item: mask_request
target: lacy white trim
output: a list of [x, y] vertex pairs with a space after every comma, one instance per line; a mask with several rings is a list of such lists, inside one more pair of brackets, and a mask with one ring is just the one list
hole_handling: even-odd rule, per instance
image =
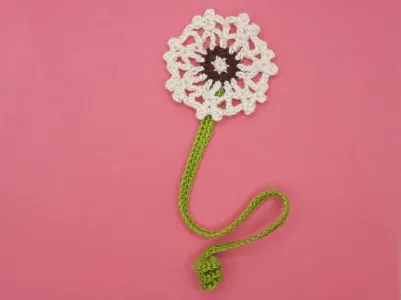
[[[207, 9], [203, 16], [195, 16], [191, 24], [187, 25], [182, 35], [177, 38], [171, 38], [168, 42], [170, 50], [165, 53], [163, 57], [167, 63], [167, 69], [172, 76], [166, 83], [166, 88], [171, 91], [174, 100], [194, 108], [198, 119], [202, 119], [209, 114], [215, 121], [219, 121], [225, 116], [232, 116], [241, 111], [248, 115], [255, 110], [256, 102], [262, 103], [266, 101], [266, 92], [268, 88], [268, 78], [277, 73], [278, 67], [270, 61], [274, 56], [273, 51], [267, 48], [267, 44], [258, 38], [259, 28], [256, 24], [249, 24], [249, 16], [244, 13], [235, 16], [223, 17], [214, 13], [214, 9]], [[216, 46], [228, 50], [229, 54], [235, 54], [235, 58], [237, 70], [234, 77], [227, 79], [212, 80], [205, 72], [205, 68], [200, 65], [205, 62], [205, 57], [208, 53], [207, 48], [213, 50]], [[217, 55], [216, 60], [212, 62], [218, 75], [225, 71], [227, 66], [225, 58], [221, 58]], [[215, 93], [224, 87], [224, 95]]]

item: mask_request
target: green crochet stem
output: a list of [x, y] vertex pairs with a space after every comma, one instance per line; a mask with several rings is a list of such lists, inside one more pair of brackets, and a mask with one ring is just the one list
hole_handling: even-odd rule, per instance
[[190, 229], [199, 235], [210, 238], [216, 238], [224, 235], [230, 232], [247, 219], [258, 206], [265, 200], [270, 197], [276, 196], [281, 198], [284, 203], [284, 209], [281, 216], [272, 224], [267, 228], [261, 232], [248, 238], [223, 244], [218, 244], [208, 247], [199, 257], [195, 263], [194, 267], [198, 275], [198, 279], [203, 290], [213, 290], [219, 282], [222, 281], [222, 269], [219, 261], [214, 254], [232, 249], [260, 239], [266, 236], [281, 226], [287, 218], [289, 211], [289, 202], [286, 196], [279, 191], [271, 190], [261, 193], [252, 200], [242, 214], [228, 226], [222, 229], [216, 231], [207, 229], [197, 224], [189, 214], [189, 199], [191, 190], [199, 165], [212, 134], [214, 126], [214, 122], [210, 116], [201, 121], [201, 122], [186, 165], [180, 186], [179, 199], [179, 208], [184, 221]]

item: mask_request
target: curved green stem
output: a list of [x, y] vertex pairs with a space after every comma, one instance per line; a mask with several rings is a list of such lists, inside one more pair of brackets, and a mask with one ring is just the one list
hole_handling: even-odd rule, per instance
[[289, 211], [289, 202], [286, 196], [279, 191], [271, 190], [261, 193], [252, 200], [242, 214], [225, 228], [218, 230], [210, 230], [197, 224], [189, 214], [189, 199], [192, 186], [200, 163], [213, 132], [214, 122], [210, 116], [201, 121], [201, 122], [186, 165], [180, 186], [179, 199], [179, 208], [183, 219], [190, 229], [199, 235], [210, 238], [216, 238], [225, 235], [234, 229], [249, 217], [258, 206], [265, 200], [270, 197], [276, 196], [281, 198], [284, 204], [284, 208], [281, 216], [272, 224], [264, 230], [248, 238], [223, 244], [218, 244], [211, 246], [205, 250], [195, 263], [195, 267], [201, 286], [204, 290], [212, 290], [222, 279], [222, 272], [220, 262], [212, 254], [225, 251], [241, 246], [257, 240], [269, 234], [281, 226], [287, 218]]

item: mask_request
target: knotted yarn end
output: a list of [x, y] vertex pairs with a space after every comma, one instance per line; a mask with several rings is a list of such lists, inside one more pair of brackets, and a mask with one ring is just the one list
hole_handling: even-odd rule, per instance
[[204, 257], [202, 256], [198, 258], [194, 266], [195, 271], [198, 275], [198, 280], [201, 286], [204, 291], [208, 291], [214, 289], [218, 283], [222, 281], [223, 277], [222, 267], [220, 261], [216, 257], [212, 255], [213, 256]]

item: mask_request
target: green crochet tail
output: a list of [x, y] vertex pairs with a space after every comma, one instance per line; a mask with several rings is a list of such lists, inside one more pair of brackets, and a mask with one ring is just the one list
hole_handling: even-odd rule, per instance
[[266, 236], [281, 226], [287, 218], [289, 211], [289, 202], [286, 196], [279, 191], [271, 190], [261, 193], [254, 198], [242, 214], [228, 226], [222, 229], [214, 231], [202, 227], [195, 222], [189, 213], [189, 198], [192, 186], [201, 160], [213, 132], [214, 122], [210, 116], [201, 121], [201, 122], [187, 162], [180, 187], [179, 198], [179, 208], [184, 221], [192, 231], [202, 236], [210, 238], [216, 238], [227, 234], [248, 218], [257, 207], [265, 200], [270, 197], [277, 196], [283, 200], [284, 204], [284, 209], [282, 215], [271, 225], [263, 231], [255, 235], [245, 239], [231, 242], [224, 244], [218, 244], [208, 247], [197, 260], [194, 266], [195, 270], [198, 274], [199, 281], [203, 290], [213, 290], [219, 282], [222, 281], [222, 269], [219, 261], [213, 254], [225, 251], [244, 245], [262, 238]]

